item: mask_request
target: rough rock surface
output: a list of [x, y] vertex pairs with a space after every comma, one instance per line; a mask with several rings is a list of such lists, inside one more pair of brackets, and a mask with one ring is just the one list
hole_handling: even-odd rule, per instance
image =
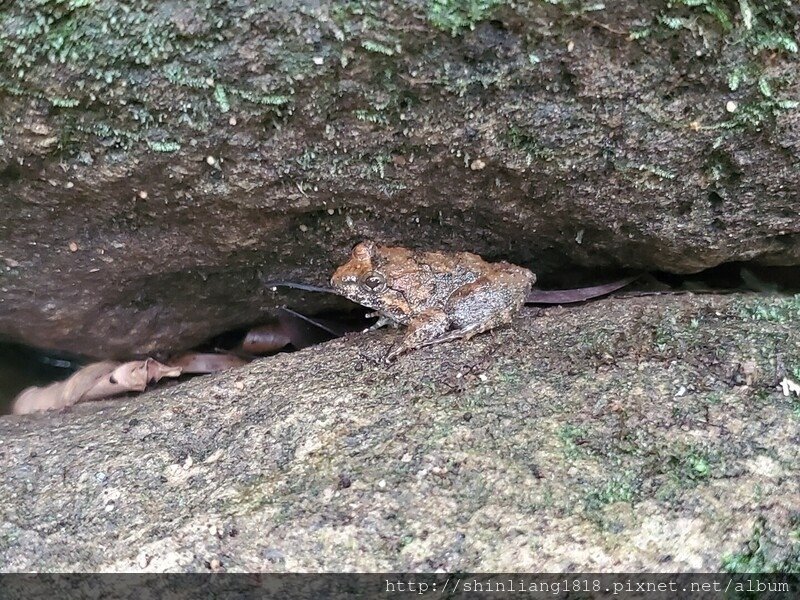
[[783, 265], [800, 263], [800, 227], [796, 202], [800, 188], [797, 36], [798, 4], [791, 1], [690, 3], [629, 0], [604, 3], [484, 0], [206, 2], [25, 0], [0, 6], [0, 338], [102, 358], [185, 348], [229, 328], [257, 321], [285, 299], [262, 294], [262, 276], [322, 282], [355, 242], [365, 237], [418, 248], [465, 250], [531, 267], [544, 285], [558, 285], [558, 275], [574, 268], [631, 268], [691, 272], [728, 261], [751, 260]]
[[784, 377], [800, 379], [800, 298], [658, 296], [597, 301], [578, 308], [523, 312], [512, 328], [414, 352], [388, 367], [376, 362], [399, 333], [359, 334], [298, 353], [276, 356], [228, 373], [196, 379], [129, 399], [80, 406], [69, 412], [0, 420], [0, 563], [8, 570], [272, 570], [687, 571], [798, 569], [800, 513], [800, 398], [783, 396], [777, 384]]

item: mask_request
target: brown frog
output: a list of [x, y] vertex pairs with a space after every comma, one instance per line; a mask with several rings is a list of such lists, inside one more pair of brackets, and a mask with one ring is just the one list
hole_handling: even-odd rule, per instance
[[406, 325], [408, 330], [401, 342], [387, 354], [388, 361], [409, 350], [462, 338], [468, 339], [477, 334], [508, 323], [524, 303], [537, 277], [529, 270], [505, 262], [489, 263], [472, 253], [419, 252], [400, 247], [379, 246], [369, 240], [354, 247], [350, 260], [335, 271], [330, 283], [335, 292], [377, 312], [380, 318], [374, 327], [390, 324]]

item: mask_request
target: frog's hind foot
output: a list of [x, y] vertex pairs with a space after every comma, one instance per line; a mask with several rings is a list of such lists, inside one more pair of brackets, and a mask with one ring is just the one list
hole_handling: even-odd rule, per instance
[[405, 335], [398, 345], [390, 350], [386, 357], [386, 362], [391, 362], [400, 355], [408, 351], [426, 346], [432, 340], [438, 339], [442, 334], [446, 332], [450, 324], [449, 318], [444, 312], [434, 309], [429, 309], [416, 317], [409, 325]]
[[471, 338], [492, 328], [479, 324], [475, 324], [460, 329], [452, 330], [444, 334], [423, 343], [421, 347], [450, 342], [462, 339], [466, 341], [470, 340]]

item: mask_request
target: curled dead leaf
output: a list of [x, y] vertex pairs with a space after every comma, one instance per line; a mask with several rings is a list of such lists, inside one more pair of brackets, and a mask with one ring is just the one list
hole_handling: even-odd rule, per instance
[[154, 383], [165, 377], [177, 377], [182, 373], [181, 367], [164, 365], [153, 359], [124, 362], [106, 361], [91, 364], [79, 370], [66, 380], [43, 387], [30, 387], [19, 394], [12, 404], [12, 413], [18, 415], [67, 407], [83, 401], [98, 400], [131, 391], [143, 391], [149, 383]]
[[300, 349], [338, 337], [353, 329], [343, 324], [330, 320], [317, 317], [309, 317], [285, 307], [281, 307], [277, 322], [270, 323], [252, 328], [246, 334], [239, 347], [241, 351], [251, 354], [263, 354], [277, 352], [290, 344], [296, 349]]

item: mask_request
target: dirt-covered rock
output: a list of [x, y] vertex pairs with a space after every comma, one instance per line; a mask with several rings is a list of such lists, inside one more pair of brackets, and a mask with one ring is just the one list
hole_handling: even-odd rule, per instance
[[211, 2], [21, 1], [0, 6], [0, 337], [103, 359], [187, 348], [218, 332], [262, 319], [286, 298], [263, 293], [264, 277], [323, 283], [354, 242], [366, 237], [417, 248], [466, 250], [532, 267], [544, 285], [558, 285], [560, 274], [575, 268], [631, 268], [691, 272], [728, 261], [748, 260], [787, 265], [800, 263], [797, 46], [798, 7], [793, 1], [688, 3], [623, 1], [604, 3], [484, 0]]
[[578, 308], [523, 312], [511, 328], [413, 352], [389, 366], [379, 362], [398, 333], [357, 334], [297, 353], [276, 356], [224, 374], [207, 376], [132, 398], [79, 406], [65, 413], [0, 418], [0, 561], [8, 570], [166, 570], [533, 571], [637, 571], [798, 570], [800, 397], [783, 395], [781, 380], [800, 381], [800, 298], [657, 296], [597, 301]]

